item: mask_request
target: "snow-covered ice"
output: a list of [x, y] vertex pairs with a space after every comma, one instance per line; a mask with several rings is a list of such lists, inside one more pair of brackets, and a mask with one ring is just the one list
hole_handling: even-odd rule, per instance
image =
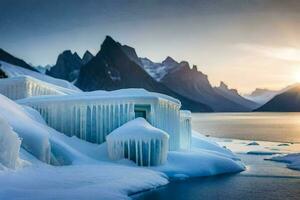
[[291, 169], [300, 170], [300, 153], [292, 153], [290, 154], [278, 156], [275, 156], [269, 159], [270, 160], [279, 162], [283, 162], [288, 163], [287, 166], [287, 167]]
[[24, 75], [10, 78], [0, 79], [0, 93], [8, 97], [13, 100], [20, 99], [32, 96], [51, 95], [63, 95], [77, 93], [79, 92], [77, 90], [73, 90], [55, 85], [36, 79], [29, 76], [22, 76]]
[[18, 167], [19, 161], [19, 153], [21, 142], [20, 138], [17, 135], [12, 129], [6, 121], [1, 117], [0, 118], [0, 171], [2, 167], [3, 166], [9, 168], [16, 169], [14, 168]]
[[3, 61], [0, 61], [0, 68], [10, 79], [10, 77], [25, 76], [29, 76], [36, 79], [55, 85], [72, 90], [78, 91], [82, 91], [79, 89], [71, 83], [67, 81], [61, 79], [57, 79], [46, 75], [44, 74], [29, 70], [22, 67], [21, 67], [7, 63]]
[[143, 118], [137, 118], [133, 120], [126, 123], [112, 132], [107, 137], [108, 152], [109, 156], [112, 160], [119, 160], [125, 158], [132, 160], [139, 165], [144, 166], [151, 166], [164, 164], [167, 158], [168, 147], [169, 137], [168, 133], [161, 130], [152, 126]]
[[[19, 100], [17, 102], [23, 105], [31, 106], [40, 112], [49, 126], [69, 136], [76, 136], [87, 141], [101, 144], [105, 141], [105, 137], [114, 130], [130, 120], [134, 119], [136, 114], [140, 112], [144, 113], [148, 122], [155, 127], [163, 130], [170, 135], [169, 146], [169, 150], [178, 150], [180, 147], [180, 110], [181, 103], [177, 100], [166, 95], [147, 91], [143, 89], [122, 89], [113, 91], [100, 91], [79, 93], [62, 96], [37, 96]], [[187, 131], [186, 137], [189, 137], [190, 132]]]

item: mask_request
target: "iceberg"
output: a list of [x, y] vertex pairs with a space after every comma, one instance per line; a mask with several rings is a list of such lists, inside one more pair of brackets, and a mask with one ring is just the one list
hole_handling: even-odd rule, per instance
[[137, 118], [128, 122], [115, 130], [110, 134], [106, 137], [109, 157], [113, 160], [119, 160], [125, 158], [132, 160], [141, 166], [151, 166], [164, 164], [167, 158], [168, 146], [169, 135], [165, 132], [152, 126], [143, 118]]

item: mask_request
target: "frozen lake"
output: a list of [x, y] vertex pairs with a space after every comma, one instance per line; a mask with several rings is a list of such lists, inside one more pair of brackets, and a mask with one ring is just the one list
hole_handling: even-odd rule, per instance
[[286, 142], [300, 142], [300, 113], [258, 113], [255, 112], [251, 113], [194, 113], [192, 119], [193, 129], [203, 134], [221, 138], [232, 138], [236, 139], [257, 140], [271, 141]]

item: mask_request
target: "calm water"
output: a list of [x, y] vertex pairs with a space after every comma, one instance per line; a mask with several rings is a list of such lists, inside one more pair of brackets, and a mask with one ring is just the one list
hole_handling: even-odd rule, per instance
[[[225, 199], [236, 200], [250, 200], [254, 199], [259, 200], [279, 200], [283, 199], [296, 200], [300, 200], [300, 172], [286, 168], [285, 163], [277, 163], [270, 161], [264, 161], [265, 156], [245, 155], [240, 155], [244, 163], [248, 166], [246, 171], [236, 174], [188, 179], [184, 181], [172, 181], [167, 185], [158, 189], [138, 194], [133, 196], [133, 200], [163, 200], [167, 199], [178, 200], [221, 200]], [[193, 129], [203, 134], [217, 137], [242, 139], [287, 142], [300, 142], [300, 113], [215, 113], [209, 114], [197, 113], [192, 116]]]
[[209, 113], [205, 114], [201, 113], [195, 113], [192, 117], [192, 125], [194, 129], [203, 134], [212, 136], [216, 137], [231, 138], [239, 139], [256, 140], [274, 141], [283, 142], [300, 142], [300, 113]]

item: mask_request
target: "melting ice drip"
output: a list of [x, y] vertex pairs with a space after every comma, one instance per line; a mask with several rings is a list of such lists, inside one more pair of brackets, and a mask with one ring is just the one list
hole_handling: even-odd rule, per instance
[[154, 166], [164, 164], [167, 158], [168, 146], [168, 141], [169, 137], [167, 133], [150, 125], [144, 118], [138, 118], [125, 124], [114, 131], [109, 135], [107, 137], [108, 152], [109, 156], [112, 160], [119, 160], [125, 158], [129, 159], [133, 161], [137, 164], [141, 166]]
[[160, 97], [161, 94], [150, 93], [147, 97], [144, 93], [148, 94], [150, 92], [143, 90], [143, 94], [139, 94], [140, 90], [134, 89], [126, 89], [128, 90], [114, 91], [110, 92], [100, 91], [63, 96], [51, 96], [37, 97], [20, 100], [18, 102], [32, 107], [39, 111], [49, 126], [69, 136], [76, 136], [87, 141], [101, 144], [105, 141], [105, 137], [118, 127], [135, 118], [135, 107], [146, 108], [146, 118], [149, 123], [155, 127], [160, 129], [168, 133], [170, 137], [169, 144], [169, 150], [176, 150], [180, 149], [180, 116], [179, 112], [180, 104], [170, 100], [164, 96]]

